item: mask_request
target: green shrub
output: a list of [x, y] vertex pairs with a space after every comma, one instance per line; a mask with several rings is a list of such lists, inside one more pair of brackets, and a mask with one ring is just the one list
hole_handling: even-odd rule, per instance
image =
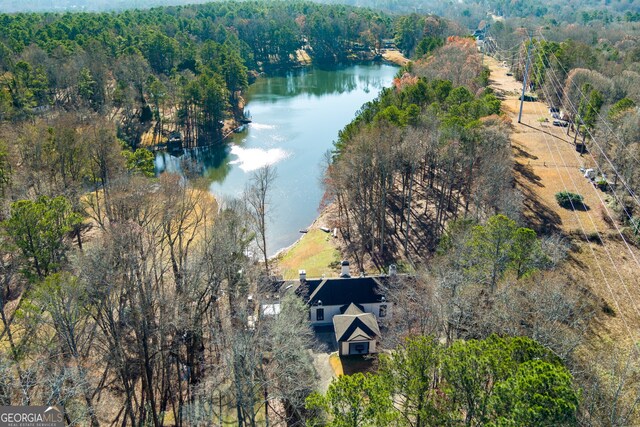
[[575, 209], [583, 204], [583, 196], [579, 195], [580, 194], [572, 193], [567, 191], [563, 191], [555, 194], [555, 198], [560, 206], [570, 209]]
[[640, 237], [640, 217], [634, 217], [630, 219], [629, 224], [630, 225], [634, 235], [638, 236], [639, 239]]
[[603, 191], [607, 191], [608, 189], [608, 183], [606, 179], [601, 179], [603, 178], [596, 180], [596, 184], [599, 189]]

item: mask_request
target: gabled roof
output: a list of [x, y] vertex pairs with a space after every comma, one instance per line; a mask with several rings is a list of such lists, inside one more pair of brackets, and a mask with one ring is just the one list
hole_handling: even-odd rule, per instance
[[352, 303], [361, 304], [367, 304], [380, 302], [385, 294], [383, 287], [383, 277], [355, 277], [351, 278], [337, 278], [315, 279], [305, 281], [304, 286], [300, 286], [296, 292], [305, 299], [308, 304], [315, 305], [320, 301], [325, 305], [347, 305]]
[[345, 305], [340, 308], [340, 314], [355, 315], [363, 313], [364, 313], [364, 307], [359, 304], [353, 303], [353, 302], [348, 305], [345, 304]]
[[[374, 315], [370, 313], [362, 313], [356, 306], [352, 304], [348, 309], [356, 314], [347, 314], [337, 315], [333, 317], [333, 321], [336, 339], [339, 342], [361, 340], [371, 340], [380, 335], [380, 332], [377, 321]], [[356, 309], [360, 313], [355, 313]]]
[[359, 340], [370, 340], [374, 338], [366, 333], [360, 328], [358, 327], [351, 335], [348, 339], [346, 339], [347, 342]]

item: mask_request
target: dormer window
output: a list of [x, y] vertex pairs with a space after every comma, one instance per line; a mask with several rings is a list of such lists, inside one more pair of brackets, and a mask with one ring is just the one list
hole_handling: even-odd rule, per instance
[[385, 304], [383, 304], [379, 306], [379, 317], [381, 318], [386, 317], [387, 313], [387, 305]]

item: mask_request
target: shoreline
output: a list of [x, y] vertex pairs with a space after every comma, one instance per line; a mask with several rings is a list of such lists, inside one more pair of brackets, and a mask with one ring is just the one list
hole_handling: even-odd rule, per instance
[[[182, 150], [189, 150], [197, 148], [206, 148], [223, 143], [238, 129], [244, 126], [234, 117], [225, 119], [221, 132], [222, 134], [218, 140], [206, 145], [191, 147], [182, 147]], [[397, 49], [387, 49], [381, 54], [383, 62], [401, 67], [405, 66], [411, 61], [407, 58]], [[144, 143], [144, 140], [149, 138], [152, 134], [152, 129], [142, 134], [142, 140], [141, 145], [153, 151], [168, 151], [167, 143]], [[314, 64], [311, 58], [308, 54], [305, 56], [298, 54], [298, 64], [293, 68], [305, 68], [315, 66], [313, 65], [321, 66], [321, 64]], [[271, 72], [262, 71], [256, 75], [250, 86], [261, 77], [266, 76], [274, 76], [278, 75], [277, 71], [275, 73], [272, 71], [280, 69], [274, 66]], [[354, 59], [346, 61], [347, 64], [369, 63], [377, 61], [366, 59]], [[243, 109], [247, 103], [243, 95], [239, 95], [241, 99], [239, 107]], [[339, 66], [345, 64], [342, 62], [330, 64], [333, 66]], [[275, 253], [281, 252], [284, 248]]]
[[280, 258], [284, 256], [290, 251], [295, 248], [299, 243], [300, 245], [301, 240], [305, 235], [307, 233], [300, 233], [301, 235], [294, 242], [287, 246], [280, 249], [272, 255], [268, 257], [269, 261], [273, 261], [273, 260], [277, 261], [279, 257]]
[[[389, 49], [382, 53], [382, 61], [401, 67], [404, 66], [410, 62], [398, 49]], [[301, 235], [291, 244], [278, 250], [273, 255], [269, 256], [269, 260], [278, 262], [279, 259], [284, 257], [298, 246], [302, 244], [303, 239], [307, 233], [301, 233]], [[319, 222], [327, 219], [334, 207], [334, 202], [322, 209], [307, 228], [308, 231], [320, 227]], [[344, 253], [340, 250], [341, 246], [339, 245], [335, 245], [337, 250], [344, 256]], [[302, 66], [309, 66], [313, 64], [311, 62], [306, 64], [302, 64]], [[327, 227], [331, 229], [333, 227]]]
[[335, 204], [330, 204], [323, 209], [310, 225], [307, 232], [286, 248], [282, 248], [271, 260], [276, 267], [276, 274], [286, 280], [297, 279], [299, 270], [305, 270], [308, 277], [318, 278], [326, 276], [331, 277], [337, 275], [340, 270], [340, 261], [344, 259], [345, 252], [340, 237], [334, 238], [331, 231], [323, 231], [320, 227], [326, 227], [332, 230], [330, 226], [334, 225]]
[[[282, 259], [291, 254], [298, 260], [307, 260], [314, 259], [314, 253], [308, 248], [318, 243], [319, 236], [315, 230], [321, 227], [328, 227], [331, 231], [326, 233], [328, 235], [327, 243], [330, 241], [332, 246], [342, 254], [344, 248], [341, 246], [340, 238], [336, 239], [332, 238], [332, 232], [334, 227], [331, 226], [333, 222], [332, 215], [335, 211], [334, 205], [330, 204], [323, 209], [314, 213], [308, 226], [303, 228], [309, 231], [314, 231], [308, 240], [304, 240], [307, 233], [299, 233], [291, 243], [276, 250], [267, 258], [271, 261], [280, 264]], [[364, 62], [369, 64], [378, 63], [389, 64], [394, 68], [408, 61], [399, 51], [393, 50], [394, 56], [390, 56], [386, 51], [384, 59], [377, 61], [369, 61], [353, 60], [347, 62], [351, 65]], [[230, 118], [225, 121], [222, 138], [216, 143], [227, 145], [234, 145], [235, 139], [230, 138], [233, 134], [233, 129], [240, 124]], [[268, 77], [273, 74], [273, 70], [268, 73], [261, 73], [252, 84], [252, 86], [263, 77]], [[243, 106], [249, 106], [248, 92], [243, 95]], [[299, 65], [303, 68], [312, 67], [317, 64], [307, 63]], [[336, 66], [350, 66], [344, 62], [343, 64], [333, 64]], [[290, 264], [286, 266], [290, 271], [293, 265]], [[305, 252], [304, 256], [300, 256], [301, 252]]]
[[[322, 220], [326, 220], [330, 214], [333, 207], [335, 206], [333, 202], [322, 209], [318, 215], [311, 223], [306, 229], [310, 231], [313, 229], [318, 229], [321, 227], [318, 223]], [[273, 255], [268, 258], [270, 260], [277, 260], [278, 257], [284, 256], [290, 251], [300, 244], [302, 239], [306, 236], [307, 233], [300, 233], [300, 235], [294, 242], [287, 246], [280, 249]], [[332, 234], [330, 232], [326, 234]]]

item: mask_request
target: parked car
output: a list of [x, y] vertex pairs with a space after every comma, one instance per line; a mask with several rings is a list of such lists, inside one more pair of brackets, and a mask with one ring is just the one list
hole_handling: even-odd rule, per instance
[[568, 122], [566, 121], [555, 119], [557, 120], [553, 120], [553, 125], [555, 126], [566, 127], [568, 126]]
[[513, 73], [511, 72], [507, 72], [506, 75], [509, 76], [513, 76]]
[[552, 117], [553, 119], [557, 119], [561, 120], [561, 115], [558, 113], [552, 113]]
[[555, 113], [559, 113], [560, 112], [559, 108], [555, 107], [550, 107], [549, 109], [549, 113], [551, 114]]

